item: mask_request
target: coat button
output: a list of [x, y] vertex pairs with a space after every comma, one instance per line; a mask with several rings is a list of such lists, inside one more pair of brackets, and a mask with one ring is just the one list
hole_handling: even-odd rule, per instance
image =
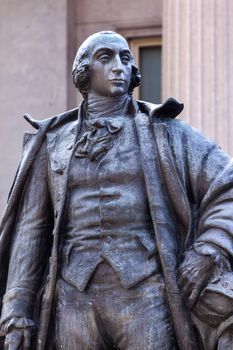
[[111, 224], [109, 223], [104, 223], [103, 226], [104, 229], [109, 230], [111, 228]]
[[112, 242], [112, 238], [109, 236], [105, 237], [104, 240], [105, 242], [110, 244]]
[[63, 169], [59, 168], [55, 171], [59, 174], [62, 175], [63, 173]]

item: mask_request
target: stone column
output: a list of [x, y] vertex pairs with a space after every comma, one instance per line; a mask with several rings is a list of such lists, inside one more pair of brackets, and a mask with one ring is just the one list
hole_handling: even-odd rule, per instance
[[233, 2], [229, 0], [163, 0], [163, 99], [172, 96], [185, 103], [185, 109], [181, 117], [200, 130], [206, 135], [218, 143], [226, 151], [233, 155], [233, 119], [231, 109], [231, 103], [233, 99]]

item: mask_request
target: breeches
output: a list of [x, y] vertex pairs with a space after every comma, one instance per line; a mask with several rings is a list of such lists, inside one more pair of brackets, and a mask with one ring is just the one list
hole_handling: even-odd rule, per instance
[[108, 350], [112, 349], [127, 350], [172, 350], [177, 349], [164, 291], [164, 284], [162, 278], [157, 275], [152, 276], [130, 289], [125, 289], [121, 287], [118, 277], [110, 265], [106, 263], [102, 263], [98, 267], [93, 276], [85, 292], [81, 292], [61, 279], [58, 280], [56, 292], [55, 329], [54, 340], [56, 349], [73, 350]]

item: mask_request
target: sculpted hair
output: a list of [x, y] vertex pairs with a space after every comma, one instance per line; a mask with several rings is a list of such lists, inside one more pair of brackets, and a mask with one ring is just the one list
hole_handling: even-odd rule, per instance
[[80, 92], [83, 96], [84, 99], [88, 99], [87, 98], [89, 90], [90, 66], [90, 48], [86, 47], [88, 48], [84, 49], [80, 56], [75, 58], [73, 65], [72, 72], [73, 82], [75, 86]]
[[[80, 92], [83, 96], [84, 99], [87, 99], [89, 90], [90, 70], [90, 63], [91, 47], [88, 47], [88, 46], [83, 49], [81, 53], [77, 54], [73, 64], [72, 72], [73, 82], [75, 86]], [[131, 95], [133, 92], [134, 88], [140, 85], [141, 81], [141, 75], [137, 66], [136, 66], [132, 56], [131, 61], [132, 59], [132, 71], [131, 80], [128, 92]]]

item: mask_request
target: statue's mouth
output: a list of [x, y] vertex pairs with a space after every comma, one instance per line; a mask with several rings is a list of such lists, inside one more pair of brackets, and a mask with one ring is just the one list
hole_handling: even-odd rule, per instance
[[120, 78], [113, 78], [115, 79], [110, 79], [111, 82], [125, 82], [125, 80]]

